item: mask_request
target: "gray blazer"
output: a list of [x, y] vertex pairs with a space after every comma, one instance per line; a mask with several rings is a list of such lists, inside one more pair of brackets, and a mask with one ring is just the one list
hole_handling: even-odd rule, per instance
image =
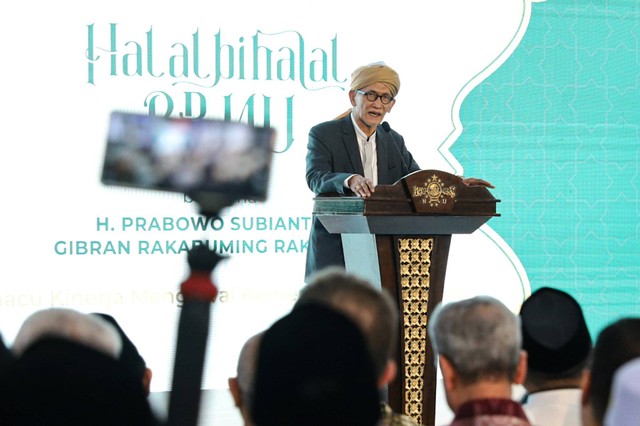
[[[342, 119], [321, 123], [310, 129], [306, 161], [306, 178], [308, 186], [316, 195], [326, 193], [338, 193], [343, 195], [354, 196], [353, 192], [343, 186], [344, 181], [352, 174], [364, 175], [356, 134], [351, 117], [348, 116]], [[388, 133], [380, 125], [377, 130], [376, 140], [378, 184], [392, 184], [407, 174], [421, 169], [405, 146], [403, 137], [392, 129]], [[327, 266], [344, 266], [344, 259], [340, 234], [330, 234], [315, 216], [312, 225], [307, 253], [305, 279], [315, 272]]]

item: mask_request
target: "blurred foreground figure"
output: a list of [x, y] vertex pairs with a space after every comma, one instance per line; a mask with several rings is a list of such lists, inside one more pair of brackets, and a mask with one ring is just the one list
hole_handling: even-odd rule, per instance
[[356, 325], [345, 316], [327, 307], [309, 304], [296, 309], [273, 324], [262, 336], [260, 341], [251, 416], [256, 426], [375, 426], [380, 416], [375, 373], [365, 341]]
[[83, 425], [144, 426], [157, 424], [139, 380], [118, 362], [122, 347], [122, 341], [117, 331], [111, 324], [93, 315], [84, 314], [68, 309], [53, 308], [36, 312], [25, 321], [18, 333], [12, 348], [16, 356], [15, 362], [0, 382], [0, 425], [78, 426]]
[[606, 413], [604, 422], [605, 426], [636, 426], [640, 421], [640, 358], [636, 358], [619, 368], [614, 377], [612, 388], [610, 405]]
[[122, 350], [118, 358], [123, 367], [129, 369], [135, 376], [140, 378], [144, 391], [147, 396], [150, 394], [150, 387], [152, 376], [152, 371], [147, 365], [144, 359], [140, 354], [137, 348], [116, 320], [110, 315], [102, 313], [94, 313], [99, 317], [103, 319], [115, 327], [119, 334], [122, 341]]
[[614, 375], [619, 367], [631, 360], [640, 356], [640, 318], [623, 318], [604, 328], [600, 333], [595, 343], [591, 365], [585, 372], [582, 385], [582, 422], [584, 426], [599, 426], [603, 425], [605, 413], [611, 400], [611, 388]]
[[398, 367], [394, 357], [398, 338], [399, 320], [398, 310], [393, 299], [387, 290], [376, 288], [368, 282], [347, 272], [341, 267], [329, 267], [313, 275], [308, 286], [304, 287], [294, 308], [310, 303], [321, 303], [342, 313], [356, 323], [362, 332], [368, 345], [374, 364], [381, 397], [381, 418], [380, 426], [413, 426], [418, 424], [410, 417], [399, 413], [395, 413], [387, 403], [384, 394], [386, 388], [396, 377]]

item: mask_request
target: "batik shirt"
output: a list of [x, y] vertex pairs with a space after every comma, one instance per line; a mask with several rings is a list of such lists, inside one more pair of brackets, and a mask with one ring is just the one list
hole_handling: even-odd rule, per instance
[[450, 426], [532, 426], [529, 421], [520, 404], [510, 399], [488, 398], [469, 401], [459, 407]]
[[395, 413], [388, 404], [382, 402], [381, 407], [381, 418], [379, 426], [418, 426], [418, 423], [409, 416], [403, 414]]

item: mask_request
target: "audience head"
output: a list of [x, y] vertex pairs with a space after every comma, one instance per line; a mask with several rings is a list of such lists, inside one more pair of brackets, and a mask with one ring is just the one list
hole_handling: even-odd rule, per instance
[[260, 341], [251, 417], [257, 426], [314, 426], [345, 425], [355, 426], [364, 425], [375, 426], [380, 416], [379, 400], [374, 369], [365, 341], [358, 327], [348, 318], [335, 310], [322, 305], [309, 303], [294, 309], [264, 332]]
[[110, 315], [103, 313], [93, 313], [97, 316], [112, 325], [117, 331], [122, 341], [122, 349], [118, 359], [123, 366], [125, 368], [132, 372], [133, 375], [141, 380], [144, 389], [146, 394], [149, 395], [150, 391], [150, 386], [152, 375], [151, 369], [147, 366], [146, 362], [139, 352], [136, 346], [124, 331], [118, 322]]
[[447, 400], [454, 411], [469, 398], [471, 389], [486, 384], [492, 387], [491, 392], [501, 393], [492, 395], [486, 393], [485, 397], [510, 397], [512, 383], [521, 383], [526, 373], [526, 356], [521, 349], [521, 333], [518, 318], [501, 302], [494, 298], [486, 296], [479, 296], [470, 299], [439, 305], [434, 309], [428, 324], [428, 331], [435, 354], [439, 356], [440, 365], [443, 375]]
[[527, 353], [528, 370], [524, 386], [531, 392], [551, 386], [557, 387], [568, 386], [579, 386], [585, 368], [591, 352], [592, 342], [581, 307], [577, 301], [568, 293], [548, 287], [543, 287], [534, 292], [522, 305], [519, 316], [522, 330], [523, 348]]
[[34, 343], [46, 337], [58, 338], [78, 343], [87, 346], [104, 353], [114, 358], [118, 358], [122, 350], [122, 341], [116, 328], [102, 319], [70, 309], [62, 308], [51, 308], [38, 311], [26, 318], [18, 332], [11, 349], [19, 357]]
[[582, 401], [583, 405], [582, 416], [584, 425], [602, 425], [605, 413], [610, 400], [611, 386], [615, 372], [620, 366], [633, 359], [640, 356], [640, 318], [623, 318], [604, 328], [600, 333], [595, 344], [590, 368], [585, 374], [582, 387], [583, 391]]
[[14, 347], [16, 360], [0, 382], [0, 424], [25, 425], [127, 425], [154, 425], [156, 421], [140, 384], [118, 361], [122, 346], [121, 338], [112, 325], [98, 317], [66, 309], [54, 308], [36, 312], [25, 321], [17, 334]]
[[324, 304], [341, 312], [357, 324], [363, 333], [370, 349], [377, 375], [380, 380], [379, 386], [385, 385], [393, 379], [397, 369], [393, 358], [398, 336], [398, 312], [392, 297], [386, 290], [374, 288], [372, 284], [347, 272], [341, 268], [327, 268], [311, 277], [311, 281], [302, 291], [294, 308], [309, 303], [319, 303]]
[[605, 415], [604, 422], [604, 426], [636, 426], [640, 418], [640, 358], [636, 358], [626, 363], [617, 370], [614, 376], [611, 394], [611, 401]]
[[229, 379], [229, 388], [236, 406], [240, 410], [246, 426], [252, 425], [251, 414], [251, 409], [254, 391], [254, 385], [255, 375], [259, 346], [262, 332], [250, 337], [244, 344], [240, 352], [237, 365], [237, 376]]

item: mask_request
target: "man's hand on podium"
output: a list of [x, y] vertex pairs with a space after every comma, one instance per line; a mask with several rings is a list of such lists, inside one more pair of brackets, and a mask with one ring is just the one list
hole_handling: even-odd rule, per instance
[[490, 188], [496, 188], [491, 183], [482, 179], [474, 178], [463, 178], [462, 181], [465, 185], [470, 186], [482, 186]]
[[366, 198], [372, 195], [373, 192], [375, 192], [375, 186], [371, 180], [360, 175], [355, 174], [349, 178], [348, 184], [351, 191], [355, 193], [358, 197]]

